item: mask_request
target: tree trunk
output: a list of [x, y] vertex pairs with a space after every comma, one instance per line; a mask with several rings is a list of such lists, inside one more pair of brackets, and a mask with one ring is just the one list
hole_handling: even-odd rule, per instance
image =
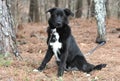
[[109, 4], [109, 0], [106, 0], [105, 4], [106, 8], [107, 15], [106, 13], [108, 19], [109, 17], [110, 19], [110, 13]]
[[9, 9], [10, 4], [8, 4], [8, 0], [0, 0], [0, 54], [5, 54], [6, 55], [12, 52], [16, 54], [14, 55], [18, 55], [18, 53], [16, 45], [16, 39], [15, 32], [13, 26], [14, 28], [14, 24], [13, 19], [10, 12], [10, 7]]
[[106, 42], [106, 25], [105, 21], [106, 17], [106, 13], [105, 0], [94, 0], [95, 6], [95, 14], [96, 12], [95, 16], [97, 21], [97, 29], [98, 35], [97, 33], [96, 43]]
[[30, 21], [35, 22], [39, 22], [40, 21], [39, 17], [39, 13], [38, 0], [30, 0], [30, 4], [29, 15], [30, 19], [29, 17], [29, 22], [32, 22]]
[[87, 7], [88, 5], [87, 12], [87, 19], [89, 19], [90, 15], [90, 10], [91, 0], [87, 0]]
[[71, 11], [72, 4], [71, 6], [71, 2], [73, 1], [69, 0], [68, 5], [68, 7]]
[[90, 6], [91, 10], [90, 16], [93, 17], [95, 16], [95, 5], [94, 0], [91, 0], [91, 8]]
[[91, 18], [89, 17], [94, 17], [95, 13], [95, 5], [93, 0], [87, 0], [88, 9], [87, 14], [87, 19]]
[[80, 0], [77, 0], [76, 3], [76, 10], [75, 17], [78, 18], [82, 16], [82, 2], [84, 1]]
[[59, 0], [55, 0], [55, 7], [59, 7]]
[[120, 0], [118, 3], [118, 19], [120, 19]]

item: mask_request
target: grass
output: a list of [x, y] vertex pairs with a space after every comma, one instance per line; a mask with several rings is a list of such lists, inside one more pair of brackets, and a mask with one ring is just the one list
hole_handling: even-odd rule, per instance
[[99, 79], [99, 77], [95, 76], [97, 77], [95, 77], [90, 81], [98, 81]]
[[7, 67], [11, 65], [13, 61], [11, 58], [7, 57], [6, 57], [2, 54], [0, 54], [0, 66], [6, 66]]
[[29, 78], [28, 79], [26, 76], [25, 81], [30, 81]]

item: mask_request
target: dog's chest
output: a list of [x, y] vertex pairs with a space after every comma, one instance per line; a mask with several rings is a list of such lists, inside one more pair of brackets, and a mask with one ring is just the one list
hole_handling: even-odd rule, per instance
[[49, 45], [51, 46], [57, 61], [61, 61], [60, 60], [58, 56], [59, 53], [60, 55], [60, 50], [62, 47], [62, 43], [59, 41], [60, 37], [59, 33], [55, 30], [57, 29], [53, 29], [52, 32], [49, 42], [50, 42]]

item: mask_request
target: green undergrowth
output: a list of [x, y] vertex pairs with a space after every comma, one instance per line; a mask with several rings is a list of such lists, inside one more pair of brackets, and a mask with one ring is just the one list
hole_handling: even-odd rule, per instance
[[12, 57], [11, 59], [10, 55], [6, 56], [2, 54], [0, 54], [0, 66], [6, 66], [6, 67], [10, 66], [13, 62]]

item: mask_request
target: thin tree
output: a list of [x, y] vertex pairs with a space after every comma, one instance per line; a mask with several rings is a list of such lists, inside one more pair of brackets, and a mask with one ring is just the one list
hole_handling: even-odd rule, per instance
[[110, 18], [110, 11], [109, 4], [109, 0], [106, 0], [105, 4], [106, 8], [106, 10], [107, 14], [106, 12], [107, 18]]
[[120, 1], [118, 1], [118, 19], [120, 19]]
[[82, 8], [83, 2], [82, 4], [83, 0], [77, 0], [76, 3], [76, 10], [75, 17], [78, 18], [82, 16]]
[[59, 7], [59, 0], [55, 0], [55, 7]]
[[68, 4], [68, 8], [71, 9], [72, 6], [71, 3], [73, 1], [69, 0]]
[[106, 11], [105, 0], [94, 0], [95, 6], [95, 14], [96, 12], [95, 16], [97, 21], [97, 34], [96, 43], [106, 42], [106, 21], [105, 23], [106, 15]]
[[30, 4], [29, 15], [30, 19], [29, 17], [29, 22], [32, 22], [30, 21], [35, 22], [39, 22], [40, 21], [39, 17], [39, 13], [38, 0], [30, 0]]
[[91, 9], [90, 17], [94, 17], [95, 15], [95, 5], [94, 0], [91, 0], [91, 4], [90, 11]]
[[7, 0], [0, 0], [0, 54], [9, 55], [7, 54], [13, 53], [17, 56], [19, 56], [19, 55], [16, 44], [16, 37], [14, 29], [14, 23], [13, 18], [10, 11], [10, 3], [9, 5], [10, 0], [9, 1]]
[[95, 7], [94, 0], [87, 0], [88, 9], [87, 7], [88, 11], [87, 9], [87, 19], [91, 18], [89, 17], [94, 17], [95, 15], [95, 9], [94, 11]]
[[87, 4], [88, 8], [87, 13], [87, 20], [90, 16], [90, 10], [91, 0], [87, 0]]

